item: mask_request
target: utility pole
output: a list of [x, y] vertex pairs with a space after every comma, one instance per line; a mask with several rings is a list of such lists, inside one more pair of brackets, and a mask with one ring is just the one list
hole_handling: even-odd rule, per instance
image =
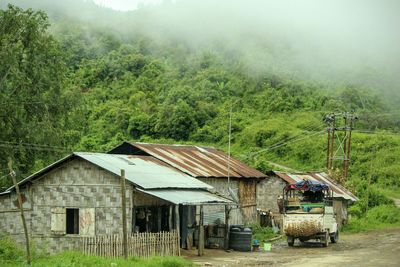
[[[343, 161], [342, 172], [342, 182], [346, 181], [348, 177], [348, 173], [350, 162], [351, 142], [352, 132], [354, 125], [354, 121], [358, 119], [353, 113], [347, 112], [342, 112], [340, 113], [333, 113], [325, 116], [324, 121], [327, 125], [327, 132], [328, 136], [327, 143], [327, 153], [326, 166], [329, 174], [332, 174], [334, 169], [334, 160], [338, 160]], [[340, 150], [343, 155], [337, 155]]]
[[123, 169], [121, 169], [121, 185], [122, 205], [122, 212], [123, 232], [123, 246], [124, 258], [127, 259], [128, 257], [127, 237], [127, 227], [126, 208], [126, 193], [125, 174], [125, 170]]
[[10, 175], [12, 178], [13, 183], [16, 190], [17, 197], [23, 225], [26, 242], [27, 260], [27, 262], [30, 266], [31, 264], [30, 245], [29, 238], [26, 221], [23, 208], [23, 204], [21, 194], [19, 188], [19, 186], [16, 179], [16, 174], [12, 167], [13, 163], [12, 159], [10, 157], [8, 164]]

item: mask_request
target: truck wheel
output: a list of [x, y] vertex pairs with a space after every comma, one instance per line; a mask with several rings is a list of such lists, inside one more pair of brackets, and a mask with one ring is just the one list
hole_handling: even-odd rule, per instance
[[339, 232], [337, 231], [331, 235], [330, 238], [331, 243], [337, 243], [339, 238]]
[[288, 246], [293, 246], [294, 245], [294, 241], [295, 241], [294, 237], [290, 236], [287, 237]]
[[326, 231], [324, 237], [321, 238], [322, 245], [323, 247], [327, 247], [329, 243], [329, 233], [327, 232]]

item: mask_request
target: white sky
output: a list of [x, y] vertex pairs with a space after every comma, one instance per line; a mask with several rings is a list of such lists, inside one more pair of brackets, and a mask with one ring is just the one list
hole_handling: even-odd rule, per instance
[[159, 4], [163, 1], [161, 0], [93, 0], [96, 4], [114, 9], [114, 10], [125, 11], [133, 10], [138, 8], [138, 6], [145, 5], [152, 5]]

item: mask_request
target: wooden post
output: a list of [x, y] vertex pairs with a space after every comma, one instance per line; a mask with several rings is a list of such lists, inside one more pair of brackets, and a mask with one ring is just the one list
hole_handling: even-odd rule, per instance
[[227, 250], [229, 249], [229, 216], [230, 210], [228, 206], [229, 205], [225, 205], [225, 236], [224, 249]]
[[162, 227], [161, 222], [162, 212], [162, 208], [163, 207], [159, 206], [157, 208], [157, 227], [159, 232], [161, 232], [162, 229], [160, 228]]
[[328, 172], [330, 172], [330, 150], [331, 146], [330, 148], [331, 134], [331, 130], [329, 127], [327, 130], [328, 135], [327, 142], [327, 158], [326, 167]]
[[168, 222], [169, 226], [169, 231], [171, 232], [173, 229], [173, 219], [172, 221], [173, 215], [173, 208], [171, 204], [169, 207], [169, 216], [168, 220], [169, 218]]
[[126, 208], [126, 194], [125, 175], [125, 170], [121, 169], [121, 185], [122, 205], [122, 213], [123, 233], [123, 246], [124, 258], [127, 259], [128, 257], [127, 238], [127, 227]]
[[26, 221], [24, 214], [22, 198], [20, 193], [19, 186], [16, 179], [16, 174], [12, 167], [12, 161], [10, 157], [8, 164], [10, 175], [12, 178], [13, 183], [16, 190], [17, 197], [23, 225], [26, 242], [27, 258], [27, 262], [30, 266], [31, 263], [30, 246], [29, 238]]
[[130, 233], [136, 233], [136, 210], [135, 197], [136, 195], [135, 186], [132, 190], [132, 210], [131, 208], [132, 212], [132, 232]]
[[180, 234], [180, 222], [179, 209], [179, 205], [175, 205], [175, 222], [176, 222], [175, 224], [178, 238], [178, 242], [177, 246], [178, 256], [180, 256], [180, 244], [181, 242], [180, 237], [181, 239]]
[[203, 217], [203, 205], [200, 205], [200, 215], [199, 224], [199, 228], [198, 235], [199, 233], [198, 242], [198, 256], [202, 256], [204, 253], [204, 234]]

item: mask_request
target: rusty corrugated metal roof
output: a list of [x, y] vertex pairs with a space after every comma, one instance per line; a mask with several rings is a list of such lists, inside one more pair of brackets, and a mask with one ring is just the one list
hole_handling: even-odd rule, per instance
[[287, 182], [292, 184], [301, 181], [305, 179], [313, 181], [317, 181], [326, 184], [330, 186], [334, 194], [334, 197], [341, 197], [347, 200], [356, 201], [359, 199], [347, 189], [341, 185], [337, 183], [326, 174], [327, 173], [321, 172], [296, 173], [292, 173], [278, 172], [274, 171], [273, 173]]
[[[189, 145], [175, 145], [155, 144], [143, 143], [125, 142], [164, 162], [194, 177], [228, 177], [228, 155], [214, 148]], [[255, 169], [250, 167], [243, 163], [231, 157], [230, 162], [230, 177], [235, 178], [264, 178], [268, 176]]]

